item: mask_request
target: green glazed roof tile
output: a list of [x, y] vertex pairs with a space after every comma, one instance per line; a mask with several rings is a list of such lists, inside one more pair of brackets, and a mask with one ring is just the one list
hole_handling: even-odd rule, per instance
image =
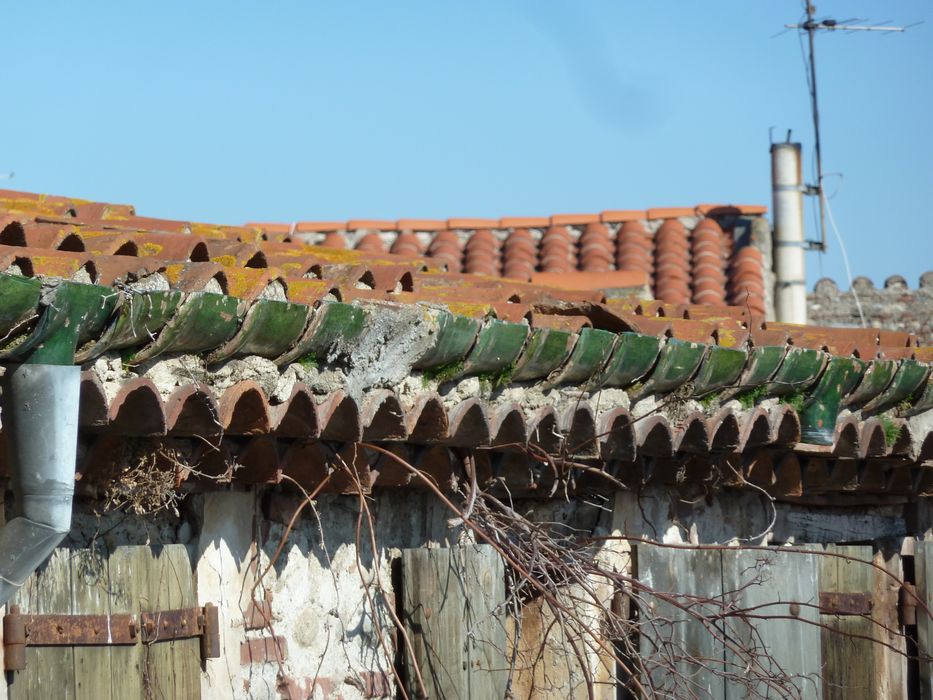
[[110, 350], [118, 350], [148, 343], [156, 336], [173, 316], [183, 298], [183, 293], [176, 291], [151, 291], [143, 293], [135, 293], [126, 295], [117, 309], [116, 316], [107, 327], [96, 342], [90, 343], [76, 354], [76, 361], [83, 362], [94, 358]]
[[307, 356], [323, 361], [338, 343], [351, 347], [366, 329], [366, 313], [361, 307], [341, 302], [324, 302], [314, 311], [311, 320], [302, 336], [292, 348], [275, 360], [277, 364], [285, 364]]
[[28, 320], [35, 317], [41, 291], [41, 284], [38, 280], [0, 273], [0, 336], [5, 338]]
[[112, 288], [68, 282], [61, 282], [48, 291], [47, 303], [31, 335], [14, 349], [3, 354], [9, 358], [27, 363], [65, 365], [74, 364], [77, 347], [100, 334], [117, 303], [118, 293]]
[[710, 346], [708, 354], [702, 363], [695, 379], [693, 395], [699, 397], [706, 396], [715, 391], [723, 388], [733, 386], [743, 371], [747, 358], [746, 351], [716, 346]]
[[788, 345], [778, 346], [760, 346], [754, 347], [749, 350], [744, 372], [737, 382], [743, 390], [750, 390], [762, 386], [776, 374], [783, 361], [788, 350]]
[[648, 378], [638, 395], [639, 397], [654, 393], [665, 393], [679, 388], [692, 378], [697, 371], [708, 349], [707, 345], [703, 344], [670, 339], [661, 350], [657, 365]]
[[660, 353], [662, 342], [658, 337], [650, 335], [644, 335], [627, 331], [618, 334], [617, 342], [612, 356], [606, 366], [600, 378], [596, 383], [600, 386], [625, 388], [642, 379], [651, 369], [655, 364]]
[[798, 411], [800, 415], [802, 441], [812, 444], [830, 445], [833, 441], [833, 436], [842, 398], [854, 389], [866, 368], [866, 363], [854, 357], [834, 357], [829, 360], [827, 367], [815, 389], [811, 391], [805, 401], [802, 412]]
[[515, 362], [523, 348], [529, 333], [529, 326], [490, 319], [480, 331], [473, 347], [465, 361], [463, 369], [463, 374], [476, 374], [498, 372], [506, 368]]
[[907, 359], [900, 362], [893, 379], [883, 392], [864, 407], [864, 411], [876, 412], [885, 410], [907, 400], [912, 396], [919, 393], [924, 381], [930, 373], [930, 367], [913, 359]]
[[545, 328], [533, 328], [529, 340], [517, 361], [515, 370], [512, 376], [512, 380], [523, 381], [541, 379], [547, 376], [555, 369], [563, 364], [572, 351], [574, 340], [573, 334], [561, 330]]
[[260, 299], [250, 307], [239, 330], [226, 344], [209, 354], [205, 361], [212, 363], [235, 357], [254, 355], [269, 358], [278, 357], [294, 345], [304, 331], [310, 310], [306, 305], [266, 299]]
[[213, 349], [229, 340], [236, 332], [240, 320], [238, 316], [239, 300], [235, 297], [225, 295], [202, 292], [190, 293], [178, 307], [173, 317], [168, 321], [154, 341], [133, 355], [132, 361], [137, 362], [168, 352], [179, 353], [195, 353]]
[[549, 378], [548, 382], [552, 384], [585, 384], [602, 370], [610, 357], [617, 340], [616, 334], [608, 331], [586, 327], [579, 332], [577, 341], [570, 356], [564, 365], [553, 378]]
[[445, 310], [431, 310], [436, 314], [437, 328], [434, 344], [422, 355], [414, 365], [413, 369], [429, 369], [452, 365], [462, 361], [474, 343], [481, 324], [477, 320], [464, 316], [453, 314]]
[[823, 370], [828, 356], [822, 351], [803, 348], [790, 347], [775, 375], [765, 386], [764, 393], [769, 396], [781, 396], [805, 390], [815, 383]]
[[860, 406], [879, 396], [889, 385], [897, 370], [899, 363], [895, 360], [874, 360], [869, 362], [867, 368], [858, 385], [849, 395], [843, 398], [843, 403], [848, 406]]

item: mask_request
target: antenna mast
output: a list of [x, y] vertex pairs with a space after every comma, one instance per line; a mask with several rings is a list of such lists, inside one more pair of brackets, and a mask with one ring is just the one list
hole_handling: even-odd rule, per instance
[[848, 21], [838, 22], [834, 19], [814, 20], [816, 8], [811, 1], [807, 0], [806, 7], [806, 21], [801, 24], [786, 24], [784, 28], [803, 30], [808, 33], [809, 57], [809, 90], [814, 131], [815, 159], [817, 173], [816, 184], [805, 186], [805, 194], [818, 196], [819, 207], [820, 241], [809, 241], [810, 250], [826, 252], [825, 210], [820, 129], [817, 89], [814, 36], [817, 31], [862, 31], [903, 32], [907, 27], [892, 27], [880, 25], [871, 26], [849, 24]]

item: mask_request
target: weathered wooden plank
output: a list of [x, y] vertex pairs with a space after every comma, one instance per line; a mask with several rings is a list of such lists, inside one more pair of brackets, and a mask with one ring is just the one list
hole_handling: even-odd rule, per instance
[[[111, 590], [110, 605], [111, 613], [138, 613], [142, 610], [150, 610], [149, 576], [154, 564], [153, 554], [148, 546], [122, 546], [110, 554], [108, 562]], [[147, 700], [151, 697], [149, 677], [149, 657], [150, 647], [140, 644], [126, 647], [115, 647], [111, 649], [111, 692], [113, 698], [132, 700]]]
[[[8, 675], [9, 682], [8, 695], [9, 700], [27, 700], [35, 695], [39, 687], [40, 671], [40, 649], [33, 647], [27, 647], [25, 651], [26, 661], [26, 667], [19, 671], [15, 671]], [[33, 573], [24, 583], [11, 601], [10, 605], [18, 605], [22, 613], [38, 613], [38, 573]]]
[[640, 605], [641, 654], [646, 673], [642, 680], [662, 697], [723, 697], [724, 683], [722, 676], [724, 649], [719, 626], [698, 620], [719, 612], [715, 606], [702, 603], [697, 599], [720, 597], [723, 590], [721, 555], [719, 551], [680, 549], [638, 544], [636, 557], [639, 580], [656, 592], [675, 595], [669, 603], [649, 595], [643, 596]]
[[[818, 566], [816, 555], [774, 551], [736, 549], [722, 551], [723, 587], [738, 610], [746, 610], [750, 616], [769, 618], [763, 619], [732, 617], [726, 626], [732, 644], [756, 651], [756, 667], [746, 674], [747, 678], [767, 678], [771, 680], [751, 681], [752, 687], [736, 678], [730, 679], [725, 688], [725, 700], [735, 700], [748, 697], [750, 690], [764, 697], [798, 697], [818, 699], [822, 696], [821, 670], [822, 665], [821, 638], [819, 626]], [[731, 649], [726, 650], [726, 669], [740, 675], [748, 663]]]
[[[200, 695], [200, 643], [198, 638], [155, 643], [150, 648], [152, 697], [156, 699], [195, 698]], [[150, 580], [151, 608], [155, 610], [169, 610], [196, 606], [192, 570], [187, 548], [179, 543], [162, 546], [155, 563]]]
[[899, 633], [901, 629], [898, 605], [900, 593], [900, 586], [898, 582], [903, 580], [903, 565], [901, 553], [897, 551], [886, 551], [882, 549], [875, 553], [873, 559], [877, 567], [872, 570], [873, 582], [873, 603], [872, 618], [876, 625], [874, 631], [875, 639], [885, 644], [874, 644], [874, 663], [875, 685], [873, 698], [907, 698], [907, 650], [905, 637]]
[[[915, 578], [917, 595], [929, 608], [933, 599], [933, 541], [918, 541], [915, 546]], [[920, 653], [927, 656], [933, 656], [933, 622], [923, 610], [918, 607], [917, 618], [918, 647]], [[926, 699], [933, 698], [933, 662], [926, 662], [920, 661], [920, 676], [921, 696]]]
[[486, 545], [435, 549], [405, 549], [402, 554], [402, 579], [405, 623], [414, 647], [414, 655], [409, 657], [408, 686], [413, 697], [420, 697], [420, 692], [412, 664], [417, 664], [432, 699], [504, 698], [508, 675], [507, 636], [503, 612], [500, 606], [505, 597], [503, 564], [494, 549]]
[[[824, 700], [870, 700], [876, 697], [875, 686], [874, 644], [871, 640], [874, 626], [871, 620], [856, 616], [820, 615], [820, 622], [827, 627], [820, 631], [823, 666]], [[874, 569], [869, 565], [834, 556], [819, 556], [819, 587], [821, 591], [845, 593], [873, 593]], [[873, 554], [871, 546], [844, 546], [826, 545], [824, 552], [843, 555], [854, 560], [871, 562]], [[854, 635], [864, 636], [870, 639], [861, 639]]]
[[[38, 612], [43, 614], [56, 613], [73, 613], [71, 590], [71, 551], [62, 546], [53, 551], [45, 567], [40, 571], [37, 590]], [[31, 695], [31, 700], [46, 697], [49, 690], [54, 688], [56, 698], [75, 698], [75, 688], [74, 651], [72, 647], [41, 647], [37, 658], [40, 677], [40, 687], [45, 689], [42, 694]]]
[[[110, 613], [110, 586], [108, 560], [100, 551], [85, 549], [75, 551], [72, 558], [72, 605], [75, 614]], [[110, 697], [111, 685], [111, 647], [77, 646], [73, 649], [76, 695], [77, 699], [97, 700]]]

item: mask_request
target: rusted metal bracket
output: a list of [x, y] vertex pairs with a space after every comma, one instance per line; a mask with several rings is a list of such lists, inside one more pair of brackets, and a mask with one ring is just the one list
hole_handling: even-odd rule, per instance
[[819, 605], [821, 614], [844, 616], [862, 616], [871, 614], [873, 607], [873, 601], [870, 593], [846, 593], [826, 591], [820, 591], [819, 596]]
[[202, 659], [220, 657], [219, 619], [218, 608], [210, 602], [203, 607], [142, 613], [138, 616], [131, 614], [103, 614], [81, 615], [51, 614], [22, 614], [17, 606], [12, 606], [3, 619], [4, 668], [8, 671], [22, 670], [26, 665], [26, 646], [96, 646], [148, 644], [196, 637], [200, 638]]

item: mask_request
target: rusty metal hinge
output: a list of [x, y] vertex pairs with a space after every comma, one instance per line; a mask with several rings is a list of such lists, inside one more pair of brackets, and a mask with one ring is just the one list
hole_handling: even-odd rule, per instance
[[4, 668], [8, 671], [22, 670], [26, 664], [25, 647], [30, 646], [95, 646], [148, 644], [181, 639], [199, 637], [202, 659], [220, 657], [219, 621], [218, 608], [213, 604], [209, 603], [202, 607], [142, 613], [138, 617], [133, 614], [102, 614], [80, 615], [54, 614], [22, 614], [16, 605], [3, 618]]
[[872, 595], [868, 593], [845, 593], [829, 591], [820, 591], [819, 596], [820, 614], [843, 616], [862, 616], [871, 614], [873, 607]]

